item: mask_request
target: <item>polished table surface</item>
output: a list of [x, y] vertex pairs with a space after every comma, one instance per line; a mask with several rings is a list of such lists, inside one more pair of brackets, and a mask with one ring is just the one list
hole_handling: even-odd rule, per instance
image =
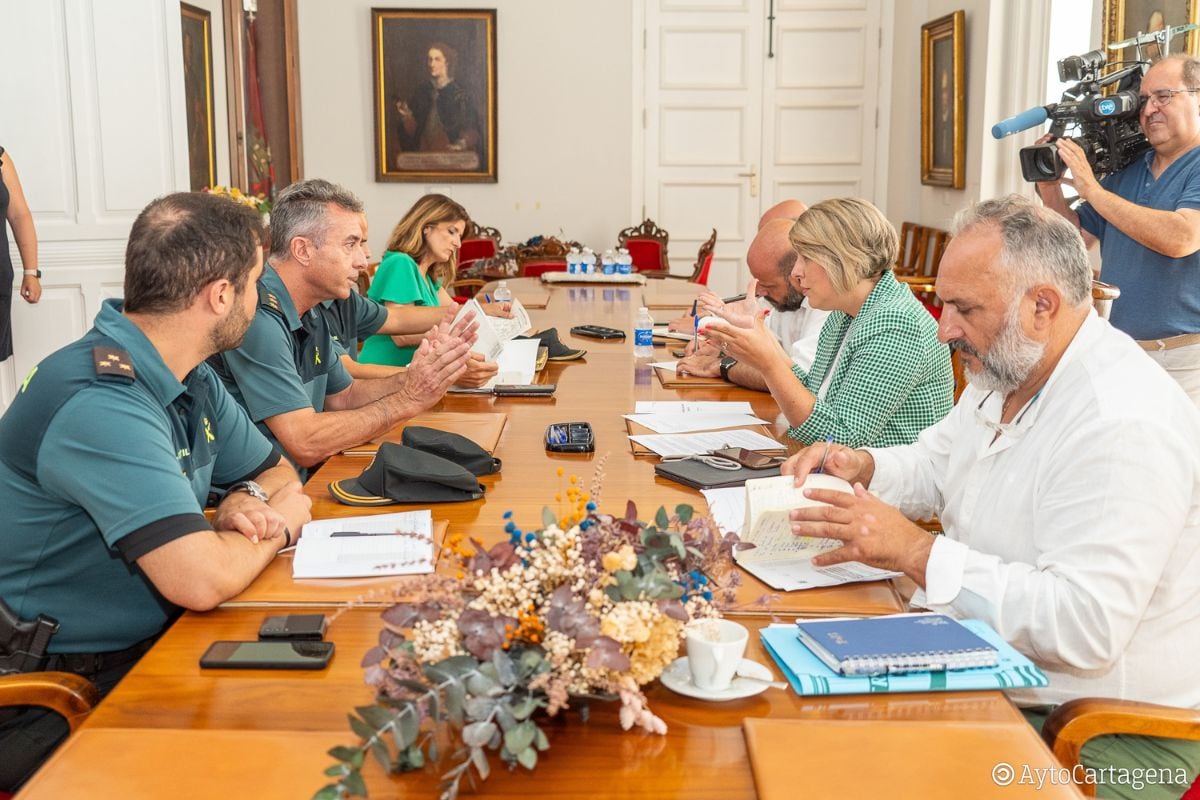
[[[341, 587], [289, 581], [289, 560], [280, 557], [248, 592], [255, 605], [355, 604], [336, 611], [327, 636], [338, 648], [329, 669], [315, 672], [200, 670], [197, 661], [212, 640], [254, 639], [265, 609], [228, 607], [204, 614], [186, 613], [100, 705], [73, 740], [30, 786], [26, 796], [53, 797], [58, 787], [91, 769], [94, 776], [121, 771], [97, 769], [127, 733], [126, 747], [142, 755], [143, 769], [161, 778], [168, 762], [156, 758], [178, 740], [227, 765], [211, 775], [253, 780], [257, 765], [281, 751], [288, 752], [290, 796], [305, 796], [319, 788], [328, 759], [315, 756], [325, 748], [351, 741], [345, 713], [372, 700], [358, 661], [379, 635], [379, 592], [387, 583]], [[699, 287], [681, 282], [652, 282], [645, 288], [595, 286], [553, 287], [547, 309], [531, 313], [536, 326], [557, 328], [564, 343], [588, 350], [584, 360], [550, 364], [538, 380], [559, 384], [554, 398], [448, 397], [436, 408], [453, 411], [505, 411], [510, 415], [495, 453], [505, 461], [502, 473], [481, 479], [487, 488], [484, 501], [432, 505], [434, 520], [447, 520], [450, 530], [493, 542], [504, 537], [502, 513], [511, 509], [520, 525], [533, 527], [566, 479], [555, 474], [559, 467], [588, 486], [595, 471], [603, 474], [601, 509], [635, 500], [643, 519], [682, 502], [705, 509], [700, 493], [654, 476], [652, 458], [631, 454], [622, 417], [639, 400], [748, 400], [761, 418], [774, 420], [778, 410], [768, 395], [730, 387], [667, 391], [631, 355], [632, 340], [609, 342], [572, 337], [570, 326], [589, 323], [631, 330], [637, 305], [650, 299], [686, 308]], [[666, 737], [620, 730], [612, 704], [597, 704], [587, 725], [572, 712], [547, 727], [552, 747], [540, 760], [535, 776], [496, 769], [479, 794], [484, 796], [535, 793], [558, 797], [754, 797], [755, 787], [741, 725], [745, 717], [866, 721], [928, 720], [1023, 725], [1022, 718], [1001, 692], [803, 698], [773, 688], [751, 698], [716, 705], [679, 696], [656, 683], [646, 688], [651, 706], [670, 726]], [[896, 589], [887, 581], [790, 594], [766, 609], [775, 614], [887, 613], [902, 607]], [[330, 479], [356, 474], [368, 463], [367, 457], [336, 456], [314, 475], [305, 490], [314, 499], [314, 517], [344, 516], [409, 508], [364, 509], [339, 505], [325, 491]], [[541, 436], [550, 422], [589, 421], [597, 434], [595, 455], [547, 454]], [[373, 796], [434, 796], [435, 775], [427, 773], [393, 779], [368, 770]], [[797, 781], [805, 796], [837, 796], [832, 778], [808, 774]], [[746, 575], [742, 612], [762, 610], [753, 602], [769, 591]], [[753, 634], [747, 656], [776, 670]], [[516, 296], [539, 289], [521, 280], [509, 281]], [[741, 618], [754, 630], [770, 621], [762, 615]], [[912, 758], [926, 755], [920, 741], [912, 742]], [[871, 764], [869, 735], [864, 742], [863, 764]]]

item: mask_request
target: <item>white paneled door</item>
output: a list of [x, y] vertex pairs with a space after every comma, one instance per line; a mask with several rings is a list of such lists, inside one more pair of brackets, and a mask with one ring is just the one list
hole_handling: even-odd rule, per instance
[[876, 166], [881, 0], [645, 0], [645, 26], [643, 198], [646, 214], [669, 232], [673, 271], [689, 272], [697, 250], [715, 227], [719, 235], [709, 283], [717, 293], [731, 294], [742, 289], [748, 277], [743, 259], [763, 210], [790, 197], [811, 204], [826, 197], [851, 195], [876, 199]]

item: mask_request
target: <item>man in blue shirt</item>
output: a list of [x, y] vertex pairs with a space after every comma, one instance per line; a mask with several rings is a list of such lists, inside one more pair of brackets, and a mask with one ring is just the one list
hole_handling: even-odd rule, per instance
[[1037, 184], [1044, 203], [1080, 228], [1088, 245], [1100, 241], [1104, 279], [1120, 288], [1121, 296], [1112, 306], [1111, 323], [1131, 336], [1181, 384], [1193, 401], [1200, 405], [1200, 95], [1200, 60], [1184, 54], [1163, 59], [1148, 70], [1141, 83], [1141, 126], [1153, 149], [1119, 172], [1097, 181], [1080, 146], [1067, 139], [1057, 140], [1058, 151], [1074, 177], [1071, 182], [1084, 202], [1075, 213], [1066, 206], [1059, 182]]
[[[310, 500], [303, 494], [294, 470], [250, 422], [203, 360], [214, 353], [239, 344], [257, 305], [254, 285], [262, 270], [261, 223], [256, 213], [213, 194], [180, 193], [155, 200], [139, 215], [132, 228], [126, 252], [125, 300], [106, 302], [85, 337], [51, 355], [29, 373], [0, 423], [0, 553], [0, 598], [22, 619], [50, 616], [60, 624], [41, 662], [20, 667], [77, 672], [94, 681], [103, 694], [111, 689], [181, 609], [208, 610], [242, 591], [309, 520]], [[27, 710], [0, 720], [0, 791], [20, 783], [66, 732], [64, 721], [48, 712]], [[210, 525], [202, 510], [213, 487], [226, 492]]]
[[[335, 348], [329, 317], [317, 307], [324, 301], [348, 299], [366, 262], [362, 246], [361, 203], [350, 191], [318, 178], [291, 185], [281, 193], [272, 210], [272, 255], [258, 282], [259, 303], [254, 319], [241, 345], [209, 360], [229, 390], [260, 428], [303, 472], [334, 454], [373, 438], [439, 402], [446, 390], [467, 370], [469, 341], [443, 324], [435, 326], [404, 373], [387, 378], [352, 379]], [[399, 320], [414, 310], [395, 307], [379, 330], [390, 334], [424, 331], [437, 321], [402, 332], [389, 322], [394, 314]], [[444, 315], [444, 309], [415, 309], [419, 312]]]

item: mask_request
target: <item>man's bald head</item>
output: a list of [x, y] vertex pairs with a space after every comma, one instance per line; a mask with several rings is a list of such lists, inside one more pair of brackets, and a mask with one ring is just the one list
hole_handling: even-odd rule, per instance
[[776, 220], [785, 220], [789, 222], [794, 222], [807, 210], [807, 206], [799, 200], [789, 199], [774, 205], [761, 216], [758, 225], [760, 230], [769, 222]]
[[795, 310], [801, 307], [803, 296], [791, 285], [790, 276], [797, 259], [797, 255], [789, 240], [789, 232], [793, 224], [792, 219], [778, 218], [762, 224], [747, 253], [747, 262], [752, 276], [758, 280], [758, 295], [764, 298], [779, 311]]

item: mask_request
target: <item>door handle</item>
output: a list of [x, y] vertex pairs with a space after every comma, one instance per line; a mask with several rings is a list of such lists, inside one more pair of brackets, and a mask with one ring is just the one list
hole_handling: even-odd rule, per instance
[[749, 168], [749, 172], [736, 173], [738, 177], [746, 177], [750, 178], [750, 197], [758, 197], [758, 181], [757, 165], [752, 163]]

